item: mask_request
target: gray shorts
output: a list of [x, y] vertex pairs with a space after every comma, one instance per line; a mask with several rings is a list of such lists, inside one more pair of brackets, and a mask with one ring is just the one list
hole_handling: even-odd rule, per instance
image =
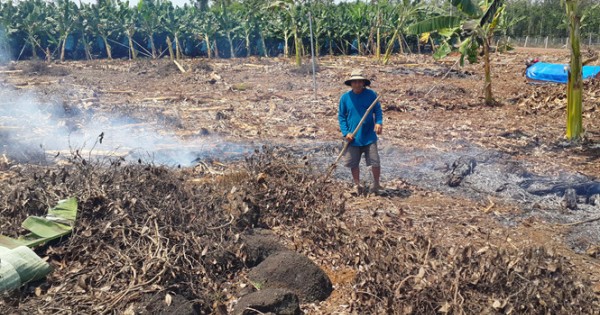
[[360, 162], [361, 155], [364, 153], [367, 166], [380, 167], [380, 158], [378, 153], [377, 142], [375, 142], [365, 146], [348, 146], [348, 147], [344, 155], [344, 166], [351, 168], [355, 168], [359, 166]]

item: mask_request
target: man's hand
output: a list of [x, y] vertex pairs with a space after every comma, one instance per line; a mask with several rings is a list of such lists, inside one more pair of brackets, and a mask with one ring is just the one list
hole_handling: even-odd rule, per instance
[[375, 124], [375, 129], [374, 129], [376, 133], [376, 134], [380, 135], [382, 132], [383, 128], [381, 124]]
[[354, 136], [353, 138], [352, 133], [351, 135], [350, 133], [345, 136], [346, 141], [350, 142], [349, 143], [353, 141], [354, 140]]

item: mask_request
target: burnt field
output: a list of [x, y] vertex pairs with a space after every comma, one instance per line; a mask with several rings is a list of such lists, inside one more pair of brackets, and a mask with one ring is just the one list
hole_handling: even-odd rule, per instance
[[[47, 260], [54, 270], [45, 278], [2, 296], [0, 312], [6, 314], [34, 313], [61, 314], [81, 313], [256, 314], [271, 312], [283, 314], [430, 314], [434, 313], [471, 314], [598, 314], [600, 305], [600, 167], [599, 82], [586, 82], [584, 97], [585, 140], [577, 145], [564, 142], [566, 86], [526, 84], [523, 60], [534, 55], [547, 62], [567, 62], [568, 51], [519, 51], [493, 56], [493, 88], [498, 106], [483, 106], [483, 70], [480, 64], [454, 68], [455, 58], [436, 63], [428, 56], [396, 56], [387, 66], [365, 57], [324, 57], [318, 61], [316, 98], [308, 61], [299, 69], [286, 59], [270, 58], [181, 60], [184, 73], [169, 60], [107, 61], [44, 63], [26, 61], [3, 66], [0, 72], [0, 234], [14, 238], [24, 233], [20, 223], [29, 215], [41, 215], [59, 200], [76, 196], [80, 210], [72, 236], [35, 248], [36, 253]], [[330, 179], [323, 176], [342, 147], [337, 121], [338, 96], [347, 89], [342, 83], [353, 68], [364, 68], [373, 81], [372, 88], [380, 94], [384, 113], [384, 132], [380, 141], [383, 192], [358, 196], [350, 193], [350, 172], [339, 165]], [[372, 181], [363, 163], [361, 176], [367, 185]], [[279, 308], [267, 309], [265, 300]]]

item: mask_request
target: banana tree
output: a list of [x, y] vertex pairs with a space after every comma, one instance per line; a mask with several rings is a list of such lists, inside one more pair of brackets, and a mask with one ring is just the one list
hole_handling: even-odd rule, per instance
[[391, 49], [393, 46], [394, 38], [392, 38], [391, 34], [394, 34], [395, 26], [393, 22], [394, 21], [398, 20], [397, 12], [393, 4], [392, 4], [387, 0], [383, 1], [377, 1], [375, 30], [376, 34], [375, 46], [375, 55], [378, 60], [380, 60], [381, 56], [383, 41], [387, 38], [389, 38], [392, 44]]
[[226, 0], [220, 0], [220, 2], [213, 7], [213, 12], [219, 25], [219, 27], [227, 39], [229, 44], [230, 50], [230, 56], [235, 59], [236, 56], [235, 51], [234, 40], [240, 28], [240, 22], [236, 18], [230, 11], [230, 6], [226, 4]]
[[579, 140], [583, 131], [582, 122], [582, 92], [583, 88], [582, 69], [582, 62], [580, 50], [580, 33], [582, 13], [579, 0], [561, 0], [566, 9], [566, 14], [569, 24], [570, 51], [571, 53], [567, 90], [567, 120], [566, 137], [570, 140]]
[[138, 51], [135, 48], [134, 41], [133, 39], [138, 29], [138, 23], [139, 19], [138, 10], [129, 8], [129, 1], [118, 2], [118, 8], [117, 13], [120, 29], [121, 32], [126, 35], [128, 40], [129, 52], [132, 60], [138, 59], [137, 58]]
[[56, 0], [56, 2], [50, 4], [52, 14], [49, 18], [49, 22], [53, 24], [54, 32], [58, 35], [58, 39], [60, 47], [60, 61], [64, 63], [66, 45], [68, 37], [75, 31], [78, 25], [78, 8], [75, 3], [69, 0]]
[[15, 27], [20, 30], [26, 35], [27, 41], [32, 51], [32, 58], [37, 59], [38, 57], [36, 52], [37, 48], [43, 49], [41, 43], [41, 35], [46, 31], [50, 29], [50, 24], [47, 18], [47, 5], [45, 1], [41, 0], [27, 0], [18, 3], [15, 20]]
[[[174, 7], [170, 1], [166, 0], [161, 5], [160, 10], [160, 19], [163, 29], [167, 31], [173, 38], [175, 45], [175, 56], [170, 55], [172, 60], [174, 56], [178, 60], [182, 58], [183, 55], [179, 39], [180, 35], [186, 30], [187, 26], [184, 15], [186, 7], [183, 9], [180, 7]], [[169, 43], [170, 53], [172, 47]], [[170, 36], [166, 39], [170, 41]]]
[[108, 60], [112, 60], [112, 48], [108, 41], [109, 37], [118, 32], [118, 27], [116, 23], [117, 9], [114, 0], [102, 0], [91, 6], [92, 10], [92, 14], [94, 14], [96, 18], [91, 21], [96, 22], [92, 25], [91, 25], [96, 34], [102, 38], [107, 56]]
[[[299, 23], [298, 8], [298, 4], [296, 4], [296, 0], [278, 0], [271, 3], [270, 9], [279, 9], [284, 15], [284, 19], [289, 22], [291, 34], [293, 35], [294, 39], [295, 59], [297, 66], [301, 66], [301, 41], [299, 35], [299, 29], [298, 25]], [[286, 39], [286, 50], [287, 48], [287, 37]], [[288, 30], [285, 30], [287, 35]]]
[[422, 2], [413, 3], [409, 0], [402, 0], [398, 2], [395, 8], [397, 18], [395, 22], [395, 27], [391, 38], [388, 42], [385, 53], [383, 59], [383, 63], [387, 64], [392, 53], [394, 45], [396, 40], [398, 41], [401, 52], [403, 51], [404, 41], [405, 41], [403, 33], [406, 27], [414, 22], [420, 12], [425, 9], [425, 4]]
[[190, 15], [192, 18], [190, 22], [192, 31], [197, 37], [199, 40], [203, 40], [206, 45], [206, 47], [208, 58], [213, 58], [212, 51], [211, 42], [215, 39], [219, 31], [218, 24], [214, 15], [212, 11], [207, 10], [203, 10], [198, 6], [194, 6], [189, 9]]
[[93, 59], [91, 48], [91, 43], [93, 39], [92, 35], [94, 32], [97, 17], [94, 12], [90, 3], [81, 3], [79, 8], [78, 15], [78, 23], [80, 26], [79, 30], [81, 39], [84, 47], [85, 56], [89, 60]]
[[[320, 1], [314, 4], [311, 8], [314, 21], [313, 29], [314, 33], [315, 51], [318, 56], [320, 53], [322, 44], [321, 43], [322, 38], [328, 34], [328, 30], [333, 29], [334, 19], [334, 13], [335, 7], [329, 3], [327, 3]], [[328, 45], [330, 50], [330, 54], [334, 54], [333, 53], [332, 39], [328, 37]]]
[[342, 54], [347, 55], [348, 53], [348, 48], [349, 40], [353, 36], [352, 31], [350, 14], [349, 3], [340, 3], [336, 8], [335, 20], [333, 24], [333, 28], [328, 30], [328, 37], [333, 38], [339, 50]]
[[[0, 32], [3, 32], [6, 36], [0, 39], [0, 58], [0, 62], [4, 62], [9, 57], [11, 49], [11, 38], [21, 38], [24, 36], [19, 36], [22, 32], [16, 27], [17, 21], [15, 21], [14, 17], [17, 16], [17, 9], [11, 0], [9, 0], [4, 3], [0, 3]], [[6, 57], [3, 53], [9, 53]]]
[[267, 16], [266, 14], [267, 22], [265, 25], [265, 29], [268, 37], [275, 38], [279, 40], [283, 40], [283, 54], [285, 58], [289, 58], [289, 41], [292, 35], [291, 28], [292, 22], [290, 18], [286, 13], [281, 10], [275, 10], [267, 9]]
[[364, 55], [362, 40], [365, 34], [364, 33], [371, 27], [367, 27], [370, 25], [370, 12], [369, 7], [366, 3], [358, 1], [349, 7], [350, 23], [349, 25], [353, 34], [355, 37], [358, 55]]
[[161, 0], [139, 0], [137, 8], [137, 11], [139, 15], [140, 29], [145, 35], [148, 39], [151, 48], [152, 58], [156, 59], [158, 55], [156, 47], [154, 40], [154, 36], [161, 28], [159, 12], [161, 4]]
[[246, 1], [242, 3], [234, 3], [232, 6], [232, 13], [235, 17], [235, 20], [240, 21], [240, 25], [243, 35], [245, 43], [246, 51], [246, 57], [249, 57], [251, 54], [251, 38], [257, 26], [257, 19], [255, 10], [253, 10], [253, 5], [250, 1]]
[[[486, 11], [483, 11], [470, 0], [450, 0], [455, 7], [464, 14], [461, 16], [438, 16], [413, 24], [408, 27], [409, 33], [416, 34], [420, 34], [432, 32], [437, 32], [444, 37], [448, 38], [459, 25], [462, 30], [462, 36], [466, 38], [459, 47], [459, 52], [461, 53], [460, 64], [463, 65], [465, 56], [472, 63], [477, 62], [478, 52], [480, 48], [484, 59], [485, 83], [484, 87], [485, 101], [486, 106], [495, 104], [492, 92], [492, 88], [490, 54], [491, 41], [505, 7], [502, 0], [484, 0], [481, 7]], [[451, 52], [451, 47], [448, 41], [444, 41], [437, 51], [434, 57], [439, 58], [443, 57]]]

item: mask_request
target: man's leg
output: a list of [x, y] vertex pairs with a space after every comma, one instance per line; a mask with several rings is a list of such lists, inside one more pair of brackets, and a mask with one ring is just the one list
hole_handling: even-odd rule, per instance
[[355, 185], [360, 185], [360, 168], [358, 167], [355, 167], [351, 168], [351, 171], [353, 179]]
[[380, 187], [380, 179], [381, 167], [379, 166], [375, 167], [374, 165], [372, 168], [372, 170], [374, 183], [373, 184], [374, 187]]
[[377, 142], [376, 142], [369, 145], [366, 149], [366, 158], [367, 164], [371, 166], [373, 177], [373, 189], [376, 191], [380, 189], [380, 177], [381, 171], [380, 162], [380, 158], [378, 153]]
[[358, 194], [362, 194], [362, 189], [360, 186], [360, 170], [359, 166], [361, 154], [362, 154], [359, 147], [349, 146], [346, 151], [344, 165], [351, 169], [351, 173], [353, 178], [353, 182]]

